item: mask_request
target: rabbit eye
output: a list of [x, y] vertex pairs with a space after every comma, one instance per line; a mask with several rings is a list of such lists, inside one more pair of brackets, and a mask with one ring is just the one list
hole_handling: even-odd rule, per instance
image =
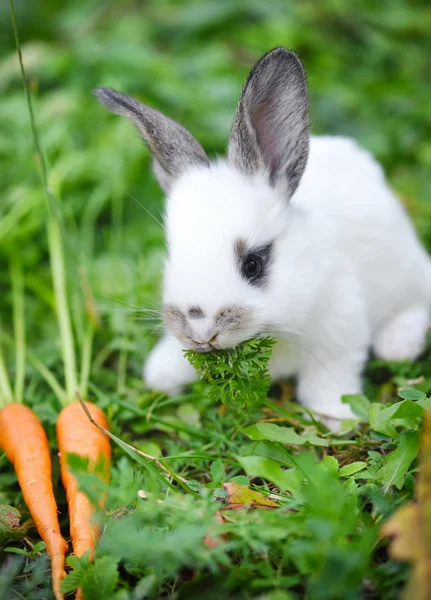
[[255, 253], [248, 254], [243, 263], [242, 270], [245, 277], [251, 281], [256, 280], [262, 272], [263, 262], [261, 256]]
[[268, 280], [268, 276], [271, 265], [272, 257], [272, 243], [263, 246], [247, 249], [246, 242], [240, 238], [235, 241], [234, 247], [234, 251], [237, 267], [242, 277], [251, 285], [258, 287], [265, 287]]

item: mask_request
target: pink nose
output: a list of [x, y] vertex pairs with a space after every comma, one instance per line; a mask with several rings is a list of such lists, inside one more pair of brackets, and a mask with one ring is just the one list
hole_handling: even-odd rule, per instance
[[202, 339], [198, 339], [194, 337], [193, 340], [196, 343], [202, 346], [208, 346], [217, 347], [218, 339], [218, 333], [214, 334], [213, 334], [211, 338]]

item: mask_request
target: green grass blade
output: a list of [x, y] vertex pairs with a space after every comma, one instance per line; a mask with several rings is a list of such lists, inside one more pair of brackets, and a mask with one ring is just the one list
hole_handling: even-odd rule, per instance
[[13, 310], [13, 319], [15, 343], [15, 364], [16, 370], [15, 379], [14, 394], [16, 402], [22, 402], [23, 400], [25, 373], [26, 347], [25, 324], [24, 289], [24, 281], [21, 263], [16, 256], [12, 258], [10, 267], [11, 273]]

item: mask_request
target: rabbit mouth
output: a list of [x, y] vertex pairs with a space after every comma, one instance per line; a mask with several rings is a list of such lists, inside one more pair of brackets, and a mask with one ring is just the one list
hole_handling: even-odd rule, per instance
[[198, 352], [203, 353], [207, 353], [216, 352], [220, 350], [221, 349], [209, 343], [204, 344], [196, 345], [193, 349]]
[[189, 348], [201, 352], [213, 352], [218, 350], [231, 348], [253, 336], [250, 329], [253, 313], [251, 308], [231, 305], [222, 308], [210, 316], [204, 309], [194, 304], [188, 311], [180, 310], [176, 305], [166, 304], [163, 309], [163, 313], [165, 325], [177, 338]]

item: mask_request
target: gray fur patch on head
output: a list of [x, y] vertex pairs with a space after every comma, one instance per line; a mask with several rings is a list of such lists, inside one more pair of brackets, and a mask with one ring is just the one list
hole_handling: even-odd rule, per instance
[[247, 327], [252, 315], [252, 309], [246, 307], [232, 306], [228, 306], [221, 309], [217, 314], [215, 320], [215, 327], [222, 333], [232, 333]]
[[295, 54], [283, 48], [275, 48], [260, 59], [251, 72], [242, 91], [231, 131], [228, 149], [228, 160], [247, 176], [260, 171], [268, 174], [271, 186], [280, 186], [291, 196], [296, 189], [305, 168], [308, 156], [309, 137], [308, 94], [305, 75], [301, 63]]
[[238, 238], [234, 243], [234, 252], [236, 260], [236, 261], [240, 263], [244, 259], [246, 252], [247, 248], [245, 240]]
[[186, 317], [181, 310], [172, 305], [168, 304], [163, 307], [163, 318], [165, 326], [173, 333], [179, 338], [183, 337], [188, 328], [187, 320]]
[[202, 147], [186, 129], [173, 120], [154, 109], [147, 106], [127, 95], [110, 88], [98, 88], [94, 92], [98, 100], [112, 112], [130, 118], [137, 128], [143, 139], [155, 158], [154, 171], [163, 189], [168, 190], [173, 181], [192, 166], [209, 166], [209, 161]]
[[191, 306], [188, 311], [188, 315], [190, 318], [199, 319], [204, 318], [205, 315], [204, 314], [200, 307], [196, 306]]

